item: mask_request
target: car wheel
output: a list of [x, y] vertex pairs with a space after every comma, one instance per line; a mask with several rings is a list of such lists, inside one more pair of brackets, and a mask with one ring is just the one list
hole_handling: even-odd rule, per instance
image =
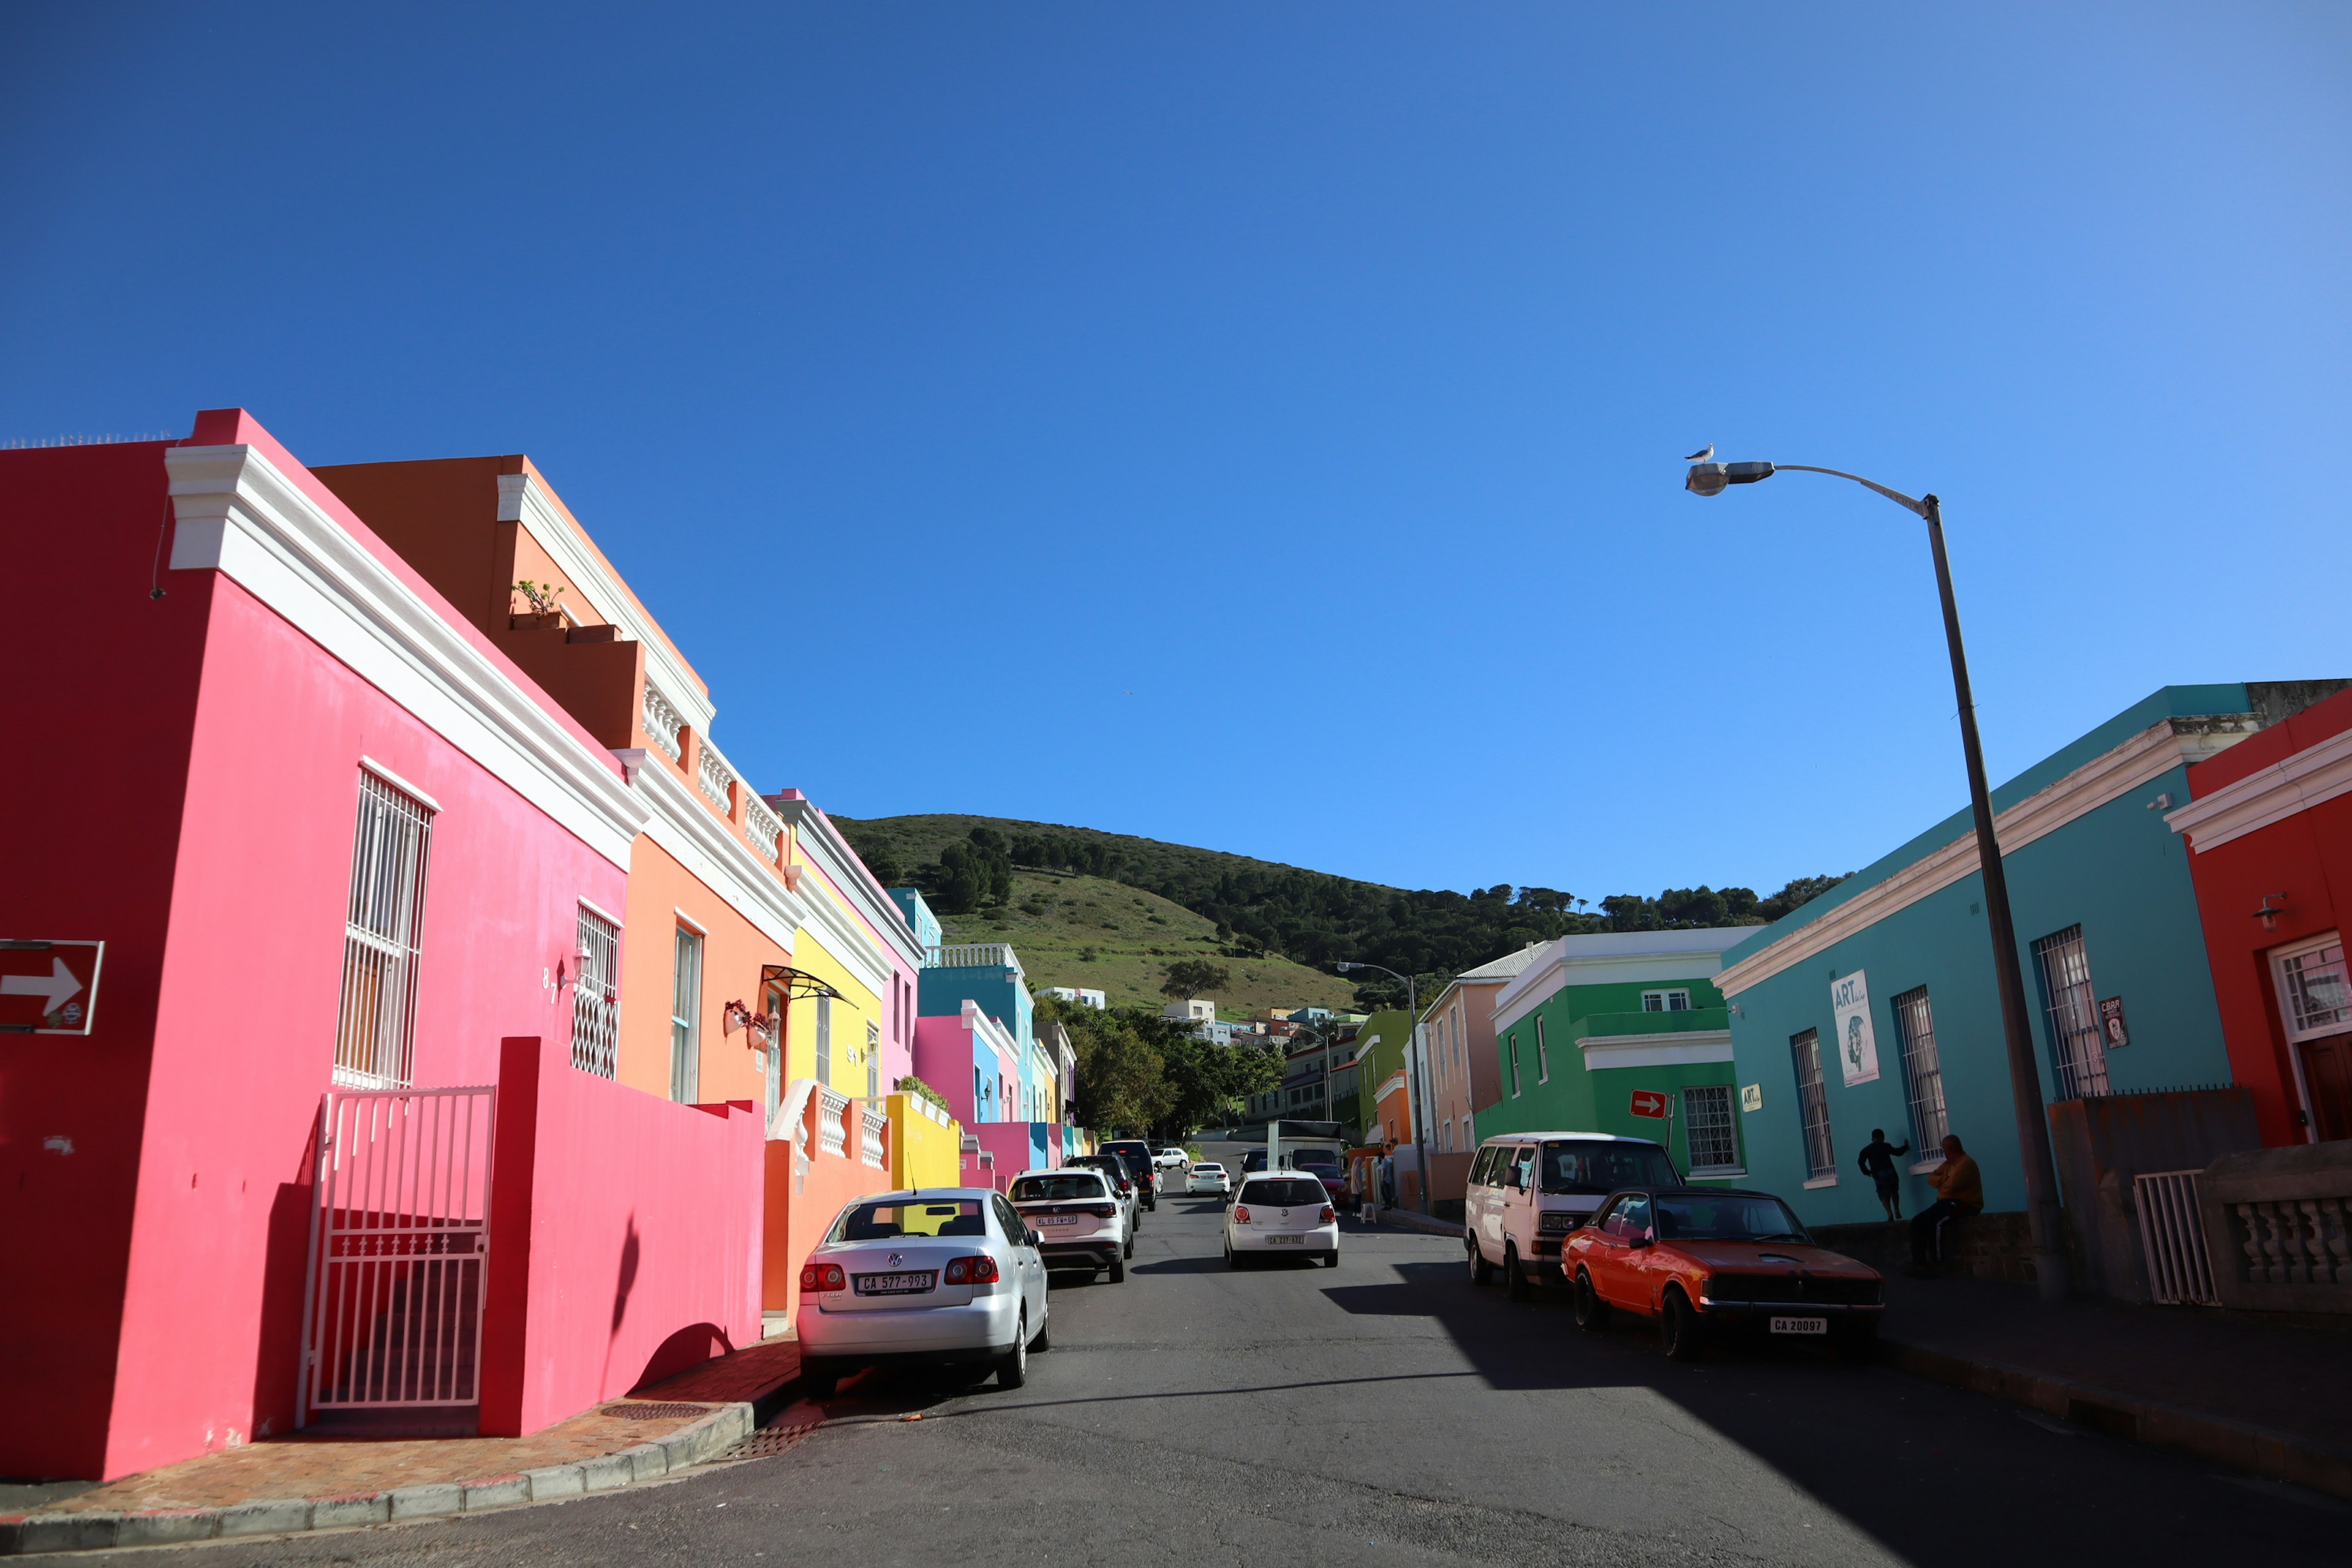
[[1609, 1321], [1610, 1308], [1598, 1295], [1593, 1287], [1588, 1272], [1580, 1268], [1577, 1273], [1573, 1292], [1573, 1317], [1578, 1326], [1587, 1331], [1598, 1331], [1603, 1329]]
[[1484, 1257], [1483, 1252], [1475, 1238], [1465, 1238], [1471, 1281], [1475, 1286], [1485, 1286], [1492, 1282], [1495, 1268]]
[[1511, 1300], [1523, 1301], [1530, 1299], [1532, 1291], [1529, 1279], [1518, 1258], [1515, 1246], [1507, 1244], [1503, 1267], [1507, 1294]]
[[1122, 1246], [1122, 1257], [1131, 1258], [1134, 1245], [1134, 1238], [1131, 1233], [1125, 1239]]
[[1108, 1265], [1108, 1281], [1115, 1284], [1123, 1282], [1126, 1277], [1127, 1271], [1124, 1255], [1115, 1255]]
[[803, 1360], [802, 1365], [803, 1392], [805, 1397], [820, 1401], [833, 1397], [838, 1388], [839, 1373], [830, 1363]]
[[1339, 1252], [1335, 1249], [1322, 1254], [1322, 1260], [1325, 1267], [1336, 1269], [1339, 1263]]
[[1024, 1384], [1028, 1347], [1027, 1342], [1028, 1336], [1024, 1310], [1018, 1326], [1013, 1345], [1010, 1351], [997, 1359], [995, 1372], [1000, 1389], [1017, 1390]]
[[1687, 1363], [1696, 1359], [1701, 1351], [1704, 1328], [1696, 1310], [1679, 1289], [1670, 1289], [1665, 1295], [1659, 1319], [1662, 1351], [1669, 1360]]

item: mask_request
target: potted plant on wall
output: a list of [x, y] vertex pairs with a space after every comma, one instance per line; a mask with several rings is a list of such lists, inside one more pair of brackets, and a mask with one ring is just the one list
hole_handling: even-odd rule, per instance
[[511, 585], [511, 591], [524, 601], [529, 609], [519, 613], [510, 612], [509, 629], [563, 629], [569, 620], [558, 602], [566, 590], [564, 585], [519, 580]]

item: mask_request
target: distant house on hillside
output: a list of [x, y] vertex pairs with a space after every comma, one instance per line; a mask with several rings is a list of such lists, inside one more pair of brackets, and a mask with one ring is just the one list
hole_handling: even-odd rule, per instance
[[1169, 1003], [1163, 1009], [1163, 1016], [1178, 1022], [1201, 1023], [1214, 1023], [1216, 1019], [1216, 1005], [1213, 999], [1194, 998]]
[[1047, 988], [1050, 994], [1062, 1001], [1089, 1007], [1097, 1010], [1108, 1010], [1106, 993], [1102, 990], [1055, 986]]

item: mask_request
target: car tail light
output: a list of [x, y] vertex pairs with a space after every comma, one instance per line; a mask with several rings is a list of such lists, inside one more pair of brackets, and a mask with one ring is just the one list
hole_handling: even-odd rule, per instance
[[1236, 1224], [1245, 1225], [1250, 1223], [1250, 1213], [1246, 1206], [1237, 1205], [1234, 1210], [1234, 1219]]
[[1085, 1212], [1097, 1218], [1108, 1218], [1115, 1216], [1118, 1212], [1116, 1205], [1108, 1204], [1096, 1204], [1086, 1206]]
[[838, 1291], [845, 1288], [845, 1278], [843, 1268], [838, 1265], [831, 1264], [820, 1265], [813, 1263], [804, 1267], [801, 1272], [801, 1286], [803, 1291]]
[[1001, 1276], [994, 1258], [985, 1255], [954, 1258], [948, 1264], [944, 1272], [943, 1282], [949, 1285], [973, 1285], [996, 1283]]
[[1335, 1208], [1327, 1204], [1320, 1211], [1318, 1217], [1318, 1224], [1329, 1224], [1336, 1223], [1337, 1215]]

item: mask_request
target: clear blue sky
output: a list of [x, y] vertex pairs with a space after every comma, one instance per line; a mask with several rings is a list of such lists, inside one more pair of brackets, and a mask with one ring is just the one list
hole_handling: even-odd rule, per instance
[[1688, 449], [1839, 466], [1944, 498], [1992, 770], [2004, 777], [2163, 683], [2352, 675], [2346, 458], [2352, 386], [2352, 12], [2339, 5], [2141, 4], [2100, 6], [916, 5], [433, 7], [52, 5], [16, 15], [0, 73], [0, 439], [185, 428], [193, 408], [241, 403], [314, 464], [524, 449], [536, 458], [714, 687], [719, 742], [764, 789], [795, 784], [850, 816], [951, 809], [1090, 825], [1417, 887], [1538, 882], [1589, 895], [1854, 868], [1963, 803], [1950, 694], [1924, 539], [1911, 518], [1852, 486], [1794, 475], [1706, 502], [1677, 489]]

